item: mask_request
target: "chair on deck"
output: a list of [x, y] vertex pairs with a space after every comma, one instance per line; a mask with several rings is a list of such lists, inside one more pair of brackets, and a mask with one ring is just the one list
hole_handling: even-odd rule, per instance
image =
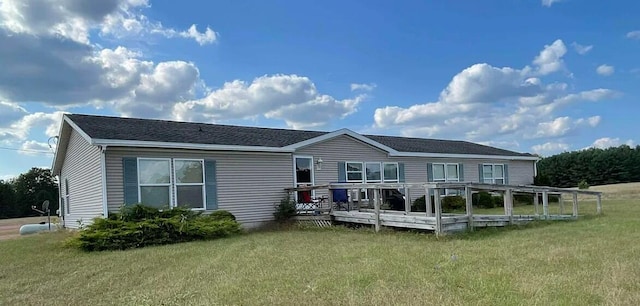
[[[349, 202], [348, 197], [348, 193], [347, 189], [331, 189], [333, 201], [336, 205], [338, 209], [343, 209], [348, 211], [349, 209], [348, 204]], [[347, 205], [345, 208], [345, 204]]]

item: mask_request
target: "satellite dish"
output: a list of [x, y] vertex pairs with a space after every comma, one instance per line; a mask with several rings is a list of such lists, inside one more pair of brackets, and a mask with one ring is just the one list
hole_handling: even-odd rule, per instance
[[48, 212], [49, 208], [49, 204], [50, 204], [49, 200], [45, 200], [42, 204], [42, 209], [43, 211]]

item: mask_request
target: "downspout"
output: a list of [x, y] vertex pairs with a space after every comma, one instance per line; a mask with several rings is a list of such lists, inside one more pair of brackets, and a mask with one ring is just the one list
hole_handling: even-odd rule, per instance
[[107, 190], [106, 185], [106, 152], [107, 146], [105, 145], [101, 145], [100, 147], [101, 153], [100, 157], [101, 161], [101, 168], [102, 190], [102, 197], [103, 213], [103, 217], [106, 218], [108, 217]]

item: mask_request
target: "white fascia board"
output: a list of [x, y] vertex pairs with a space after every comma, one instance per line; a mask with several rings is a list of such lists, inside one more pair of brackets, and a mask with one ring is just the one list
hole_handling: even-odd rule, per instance
[[368, 144], [389, 153], [398, 153], [396, 150], [382, 144], [355, 132], [345, 128], [339, 130], [316, 137], [303, 141], [288, 146], [282, 147], [285, 148], [295, 150], [304, 147], [321, 142], [343, 135], [347, 135], [360, 141]]
[[531, 156], [513, 156], [491, 155], [467, 154], [456, 154], [434, 153], [406, 152], [398, 152], [394, 154], [390, 153], [389, 156], [392, 157], [414, 157], [437, 158], [452, 158], [475, 159], [489, 159], [496, 160], [494, 159], [510, 160], [514, 160], [535, 161], [539, 160], [539, 157]]
[[92, 138], [87, 134], [70, 119], [65, 115], [64, 114], [63, 120], [66, 122], [84, 138], [89, 144], [94, 145]]
[[220, 151], [234, 151], [257, 152], [291, 153], [295, 150], [277, 147], [253, 146], [222, 145], [209, 144], [187, 143], [162, 142], [152, 141], [123, 140], [103, 139], [93, 139], [93, 145], [119, 146], [126, 147], [164, 148], [175, 149], [190, 149]]

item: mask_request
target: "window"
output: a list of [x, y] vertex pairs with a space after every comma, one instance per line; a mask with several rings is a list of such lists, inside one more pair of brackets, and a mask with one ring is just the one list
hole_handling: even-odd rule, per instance
[[347, 181], [350, 182], [362, 182], [363, 180], [363, 163], [355, 162], [349, 162], [347, 163], [346, 164], [346, 171]]
[[69, 183], [67, 178], [65, 178], [64, 183], [65, 187], [64, 202], [64, 209], [63, 207], [64, 212], [63, 213], [67, 215], [70, 214], [69, 195]]
[[171, 159], [138, 159], [138, 175], [139, 197], [140, 203], [157, 208], [169, 207], [171, 202], [170, 192], [171, 184], [171, 170], [170, 172], [171, 163]]
[[456, 163], [433, 163], [432, 166], [433, 182], [455, 182], [459, 181], [459, 165]]
[[183, 159], [174, 159], [174, 169], [176, 200], [177, 206], [185, 207], [195, 209], [205, 209], [204, 182], [204, 175], [203, 160]]
[[483, 182], [490, 184], [505, 184], [505, 173], [503, 164], [483, 164]]
[[381, 173], [381, 164], [379, 163], [372, 163], [368, 162], [367, 164], [366, 162], [366, 181], [372, 183], [377, 183], [381, 182], [382, 178]]
[[399, 182], [399, 168], [397, 163], [384, 163], [384, 173], [383, 178], [384, 182], [395, 183]]

